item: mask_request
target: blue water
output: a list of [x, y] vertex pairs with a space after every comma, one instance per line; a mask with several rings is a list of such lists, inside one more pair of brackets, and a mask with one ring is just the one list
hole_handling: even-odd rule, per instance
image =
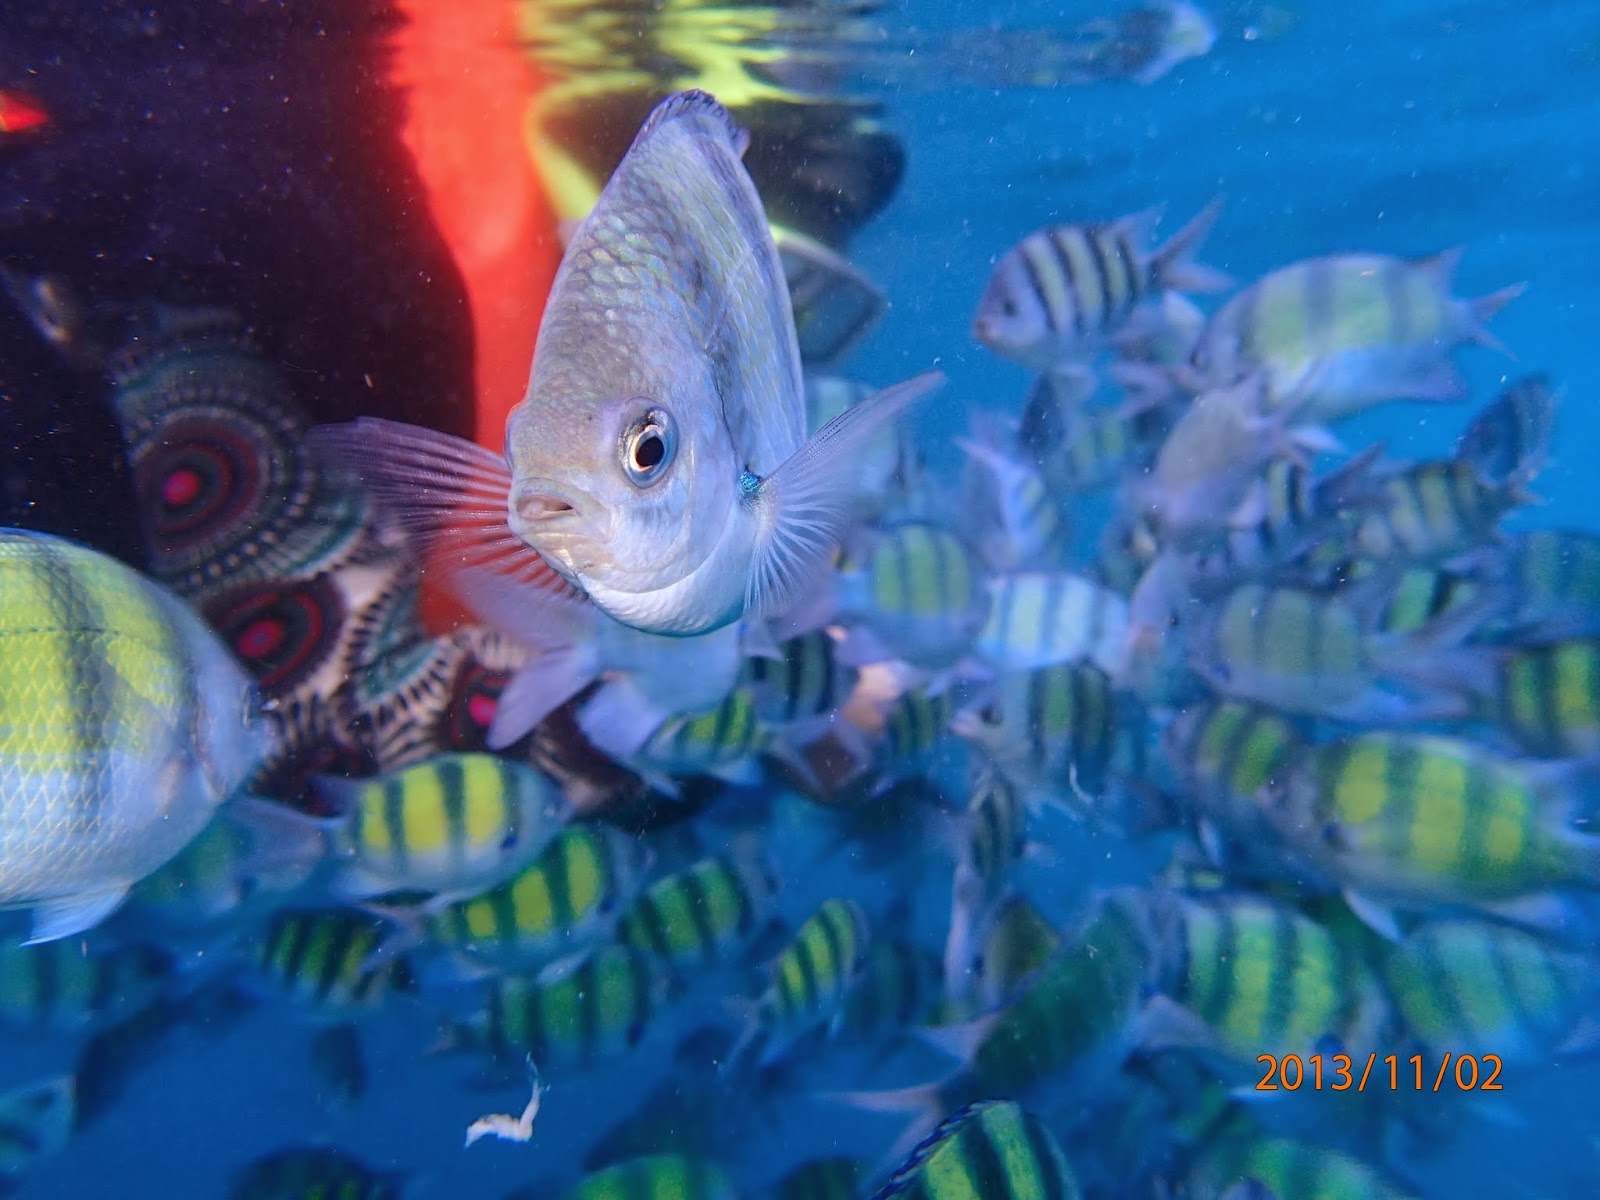
[[[1457, 294], [1475, 296], [1524, 279], [1529, 289], [1492, 324], [1516, 359], [1471, 346], [1457, 356], [1481, 402], [1517, 372], [1546, 368], [1566, 389], [1553, 461], [1536, 486], [1548, 503], [1513, 519], [1518, 524], [1600, 527], [1590, 450], [1600, 445], [1600, 372], [1592, 329], [1600, 298], [1600, 4], [1585, 3], [1304, 3], [1209, 5], [1221, 33], [1212, 53], [1148, 87], [1114, 84], [1049, 91], [1017, 87], [939, 86], [897, 70], [885, 121], [907, 144], [908, 171], [893, 204], [852, 242], [851, 257], [888, 292], [889, 312], [845, 367], [882, 384], [937, 364], [950, 376], [946, 391], [920, 415], [936, 464], [956, 461], [941, 434], [962, 433], [971, 408], [1017, 411], [1031, 376], [976, 347], [968, 333], [973, 307], [995, 257], [1031, 229], [1055, 220], [1105, 219], [1163, 203], [1169, 231], [1219, 194], [1227, 205], [1203, 259], [1245, 281], [1294, 258], [1354, 249], [1420, 255], [1466, 245]], [[526, 1093], [516, 1080], [477, 1084], [468, 1060], [422, 1057], [438, 1030], [423, 1009], [402, 1006], [365, 1025], [371, 1079], [365, 1099], [348, 1113], [325, 1112], [305, 1066], [306, 1029], [270, 1005], [233, 1022], [186, 1030], [132, 1078], [116, 1109], [27, 1177], [19, 1197], [216, 1196], [245, 1161], [287, 1144], [327, 1140], [384, 1167], [412, 1171], [418, 1197], [491, 1197], [540, 1177], [564, 1176], [564, 1131], [620, 1117], [640, 1096], [639, 1081], [663, 1068], [634, 1064], [552, 1089], [533, 1144], [459, 1147], [465, 1126], [484, 1112], [518, 1112]], [[1508, 1073], [1497, 1106], [1456, 1106], [1446, 1119], [1455, 1135], [1442, 1155], [1396, 1162], [1426, 1196], [1580, 1197], [1600, 1194], [1600, 1153], [1593, 1122], [1600, 1071], [1586, 1065]], [[1340, 429], [1352, 446], [1385, 436], [1397, 457], [1446, 451], [1473, 408], [1395, 405]], [[1096, 16], [1093, 4], [916, 5], [916, 27], [928, 33], [984, 22], [1024, 28]], [[797, 1102], [777, 1115], [776, 1144], [816, 1152], [895, 1126]], [[0, 1039], [0, 1087], [66, 1067], [70, 1046]], [[1075, 864], [1073, 887], [1128, 871], [1122, 849], [1097, 847]], [[874, 887], [843, 863], [820, 868], [838, 876], [803, 879], [786, 908], [838, 888]], [[1312, 1126], [1349, 1119], [1325, 1094], [1285, 1099]], [[884, 18], [892, 30], [912, 20], [902, 7]]]

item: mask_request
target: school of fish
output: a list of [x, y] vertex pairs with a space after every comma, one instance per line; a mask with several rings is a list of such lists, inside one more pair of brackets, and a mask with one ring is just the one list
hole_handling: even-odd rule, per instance
[[[748, 141], [712, 96], [687, 91], [660, 104], [567, 248], [503, 456], [421, 429], [372, 419], [314, 431], [290, 384], [225, 313], [157, 308], [124, 317], [124, 344], [102, 363], [125, 435], [149, 557], [140, 570], [43, 532], [0, 532], [0, 1037], [69, 1039], [77, 1068], [0, 1095], [0, 1188], [64, 1150], [184, 1028], [268, 1007], [304, 1029], [305, 1068], [327, 1106], [358, 1111], [372, 1086], [363, 1042], [386, 1013], [422, 1014], [440, 1035], [428, 1052], [513, 1098], [534, 1069], [528, 1110], [473, 1126], [531, 1144], [515, 1195], [594, 1200], [1422, 1197], [1411, 1166], [1469, 1128], [1476, 1097], [1261, 1097], [1261, 1056], [1306, 1065], [1472, 1054], [1524, 1079], [1594, 1052], [1600, 999], [1600, 533], [1506, 526], [1558, 449], [1560, 387], [1535, 372], [1474, 398], [1456, 358], [1500, 349], [1487, 323], [1521, 288], [1457, 297], [1458, 253], [1309, 257], [1240, 285], [1197, 257], [1227, 211], [1215, 202], [1160, 244], [1154, 211], [997, 234], [992, 277], [971, 282], [973, 339], [1038, 376], [1016, 403], [981, 413], [926, 374], [883, 389], [804, 370], [783, 268], [741, 156]], [[383, 1164], [317, 1141], [308, 1136], [238, 1168], [236, 1198], [445, 1195], [401, 1144]], [[1343, 441], [1342, 422], [1384, 403], [1445, 404], [1462, 431], [1449, 457], [1412, 461]], [[918, 445], [915, 402], [968, 415], [959, 480], [930, 469]], [[477, 622], [430, 635], [420, 615], [423, 583], [447, 589]], [[384, 1066], [385, 1091], [407, 1087], [402, 1064]]]

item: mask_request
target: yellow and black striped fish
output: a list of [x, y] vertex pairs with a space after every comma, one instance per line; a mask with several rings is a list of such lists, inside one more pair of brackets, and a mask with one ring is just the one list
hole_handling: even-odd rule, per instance
[[1600, 961], [1593, 955], [1557, 945], [1543, 935], [1496, 922], [1438, 918], [1411, 930], [1385, 961], [1384, 973], [1397, 1008], [1409, 1028], [1435, 1055], [1494, 1054], [1507, 1062], [1532, 1067], [1549, 1063], [1553, 1057], [1592, 1050], [1595, 1035], [1590, 1018], [1600, 997]]
[[1000, 257], [991, 275], [973, 321], [975, 339], [1004, 358], [1042, 370], [1067, 364], [1100, 346], [1124, 326], [1139, 304], [1169, 288], [1180, 290], [1216, 290], [1226, 282], [1219, 274], [1190, 261], [1221, 211], [1215, 201], [1156, 251], [1147, 249], [1148, 230], [1157, 215], [1151, 210], [1103, 224], [1057, 224], [1036, 230]]
[[211, 629], [176, 596], [106, 555], [61, 539], [20, 531], [0, 531], [0, 747], [0, 907], [34, 907], [33, 939], [42, 942], [90, 928], [119, 905], [130, 887], [181, 852], [262, 759], [270, 745], [250, 682]]
[[256, 947], [254, 959], [258, 972], [272, 989], [305, 1008], [316, 1019], [335, 1019], [381, 1006], [390, 993], [411, 990], [412, 975], [404, 959], [374, 960], [389, 933], [383, 921], [374, 916], [345, 910], [282, 910], [273, 916]]
[[764, 925], [780, 883], [760, 853], [754, 849], [707, 857], [650, 885], [619, 919], [617, 940], [654, 954], [676, 972], [732, 960]]
[[480, 753], [442, 756], [384, 776], [359, 781], [325, 777], [317, 785], [343, 816], [336, 828], [337, 847], [344, 858], [334, 887], [346, 898], [367, 898], [404, 889], [465, 896], [500, 883], [534, 859], [560, 830], [567, 816], [566, 804], [556, 787], [532, 768], [497, 756]]
[[606, 934], [640, 887], [650, 852], [641, 840], [608, 826], [582, 823], [570, 825], [555, 836], [534, 861], [506, 882], [469, 899], [426, 907], [422, 923], [428, 942], [467, 953], [472, 958], [507, 970], [537, 966], [579, 951]]
[[158, 946], [140, 943], [93, 948], [81, 942], [63, 940], [35, 946], [0, 945], [0, 1023], [19, 1031], [91, 1032], [114, 1024], [155, 1002], [175, 978], [172, 956]]
[[663, 1012], [670, 996], [670, 978], [652, 955], [632, 947], [607, 944], [532, 978], [513, 974], [496, 979], [489, 987], [486, 1009], [471, 1027], [478, 1044], [497, 1057], [520, 1059], [531, 1056], [543, 1073], [585, 1069], [617, 1058], [639, 1044]]
[[1600, 753], [1600, 638], [1588, 637], [1502, 648], [1494, 653], [1495, 681], [1486, 706], [1493, 720], [1527, 753], [1546, 758], [1581, 757]]
[[778, 1060], [797, 1040], [823, 1023], [839, 1021], [846, 996], [860, 975], [872, 938], [866, 915], [854, 901], [835, 897], [827, 899], [798, 929], [770, 967], [770, 983], [757, 1002], [756, 1025], [746, 1032], [746, 1042], [760, 1036], [764, 1042], [760, 1061], [764, 1067]]
[[676, 1154], [659, 1154], [640, 1157], [617, 1163], [588, 1176], [566, 1194], [564, 1200], [738, 1200], [738, 1193], [726, 1173], [713, 1162]]
[[861, 624], [887, 653], [877, 657], [897, 657], [918, 666], [934, 669], [952, 665], [969, 649], [988, 608], [988, 598], [982, 587], [980, 565], [962, 540], [945, 527], [931, 522], [901, 521], [880, 532], [863, 562], [840, 573], [837, 586], [839, 616]]
[[903, 1163], [873, 1200], [1076, 1200], [1080, 1193], [1076, 1179], [1057, 1140], [1040, 1120], [1010, 1101], [986, 1100], [971, 1104], [946, 1119]]

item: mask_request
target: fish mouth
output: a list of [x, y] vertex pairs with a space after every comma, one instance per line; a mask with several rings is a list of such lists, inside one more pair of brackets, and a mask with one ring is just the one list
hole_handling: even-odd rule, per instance
[[533, 479], [520, 484], [514, 489], [510, 512], [510, 522], [515, 532], [526, 540], [536, 540], [587, 533], [592, 536], [599, 530], [589, 511], [593, 506], [592, 500], [578, 491], [547, 480]]

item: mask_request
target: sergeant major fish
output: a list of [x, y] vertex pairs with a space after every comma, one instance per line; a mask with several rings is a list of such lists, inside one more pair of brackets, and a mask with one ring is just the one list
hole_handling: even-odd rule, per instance
[[0, 533], [0, 761], [0, 908], [34, 908], [32, 942], [49, 941], [91, 928], [120, 904], [131, 886], [177, 855], [202, 829], [268, 750], [268, 735], [256, 712], [251, 683], [214, 633], [177, 598], [112, 558], [65, 540], [13, 529]]

